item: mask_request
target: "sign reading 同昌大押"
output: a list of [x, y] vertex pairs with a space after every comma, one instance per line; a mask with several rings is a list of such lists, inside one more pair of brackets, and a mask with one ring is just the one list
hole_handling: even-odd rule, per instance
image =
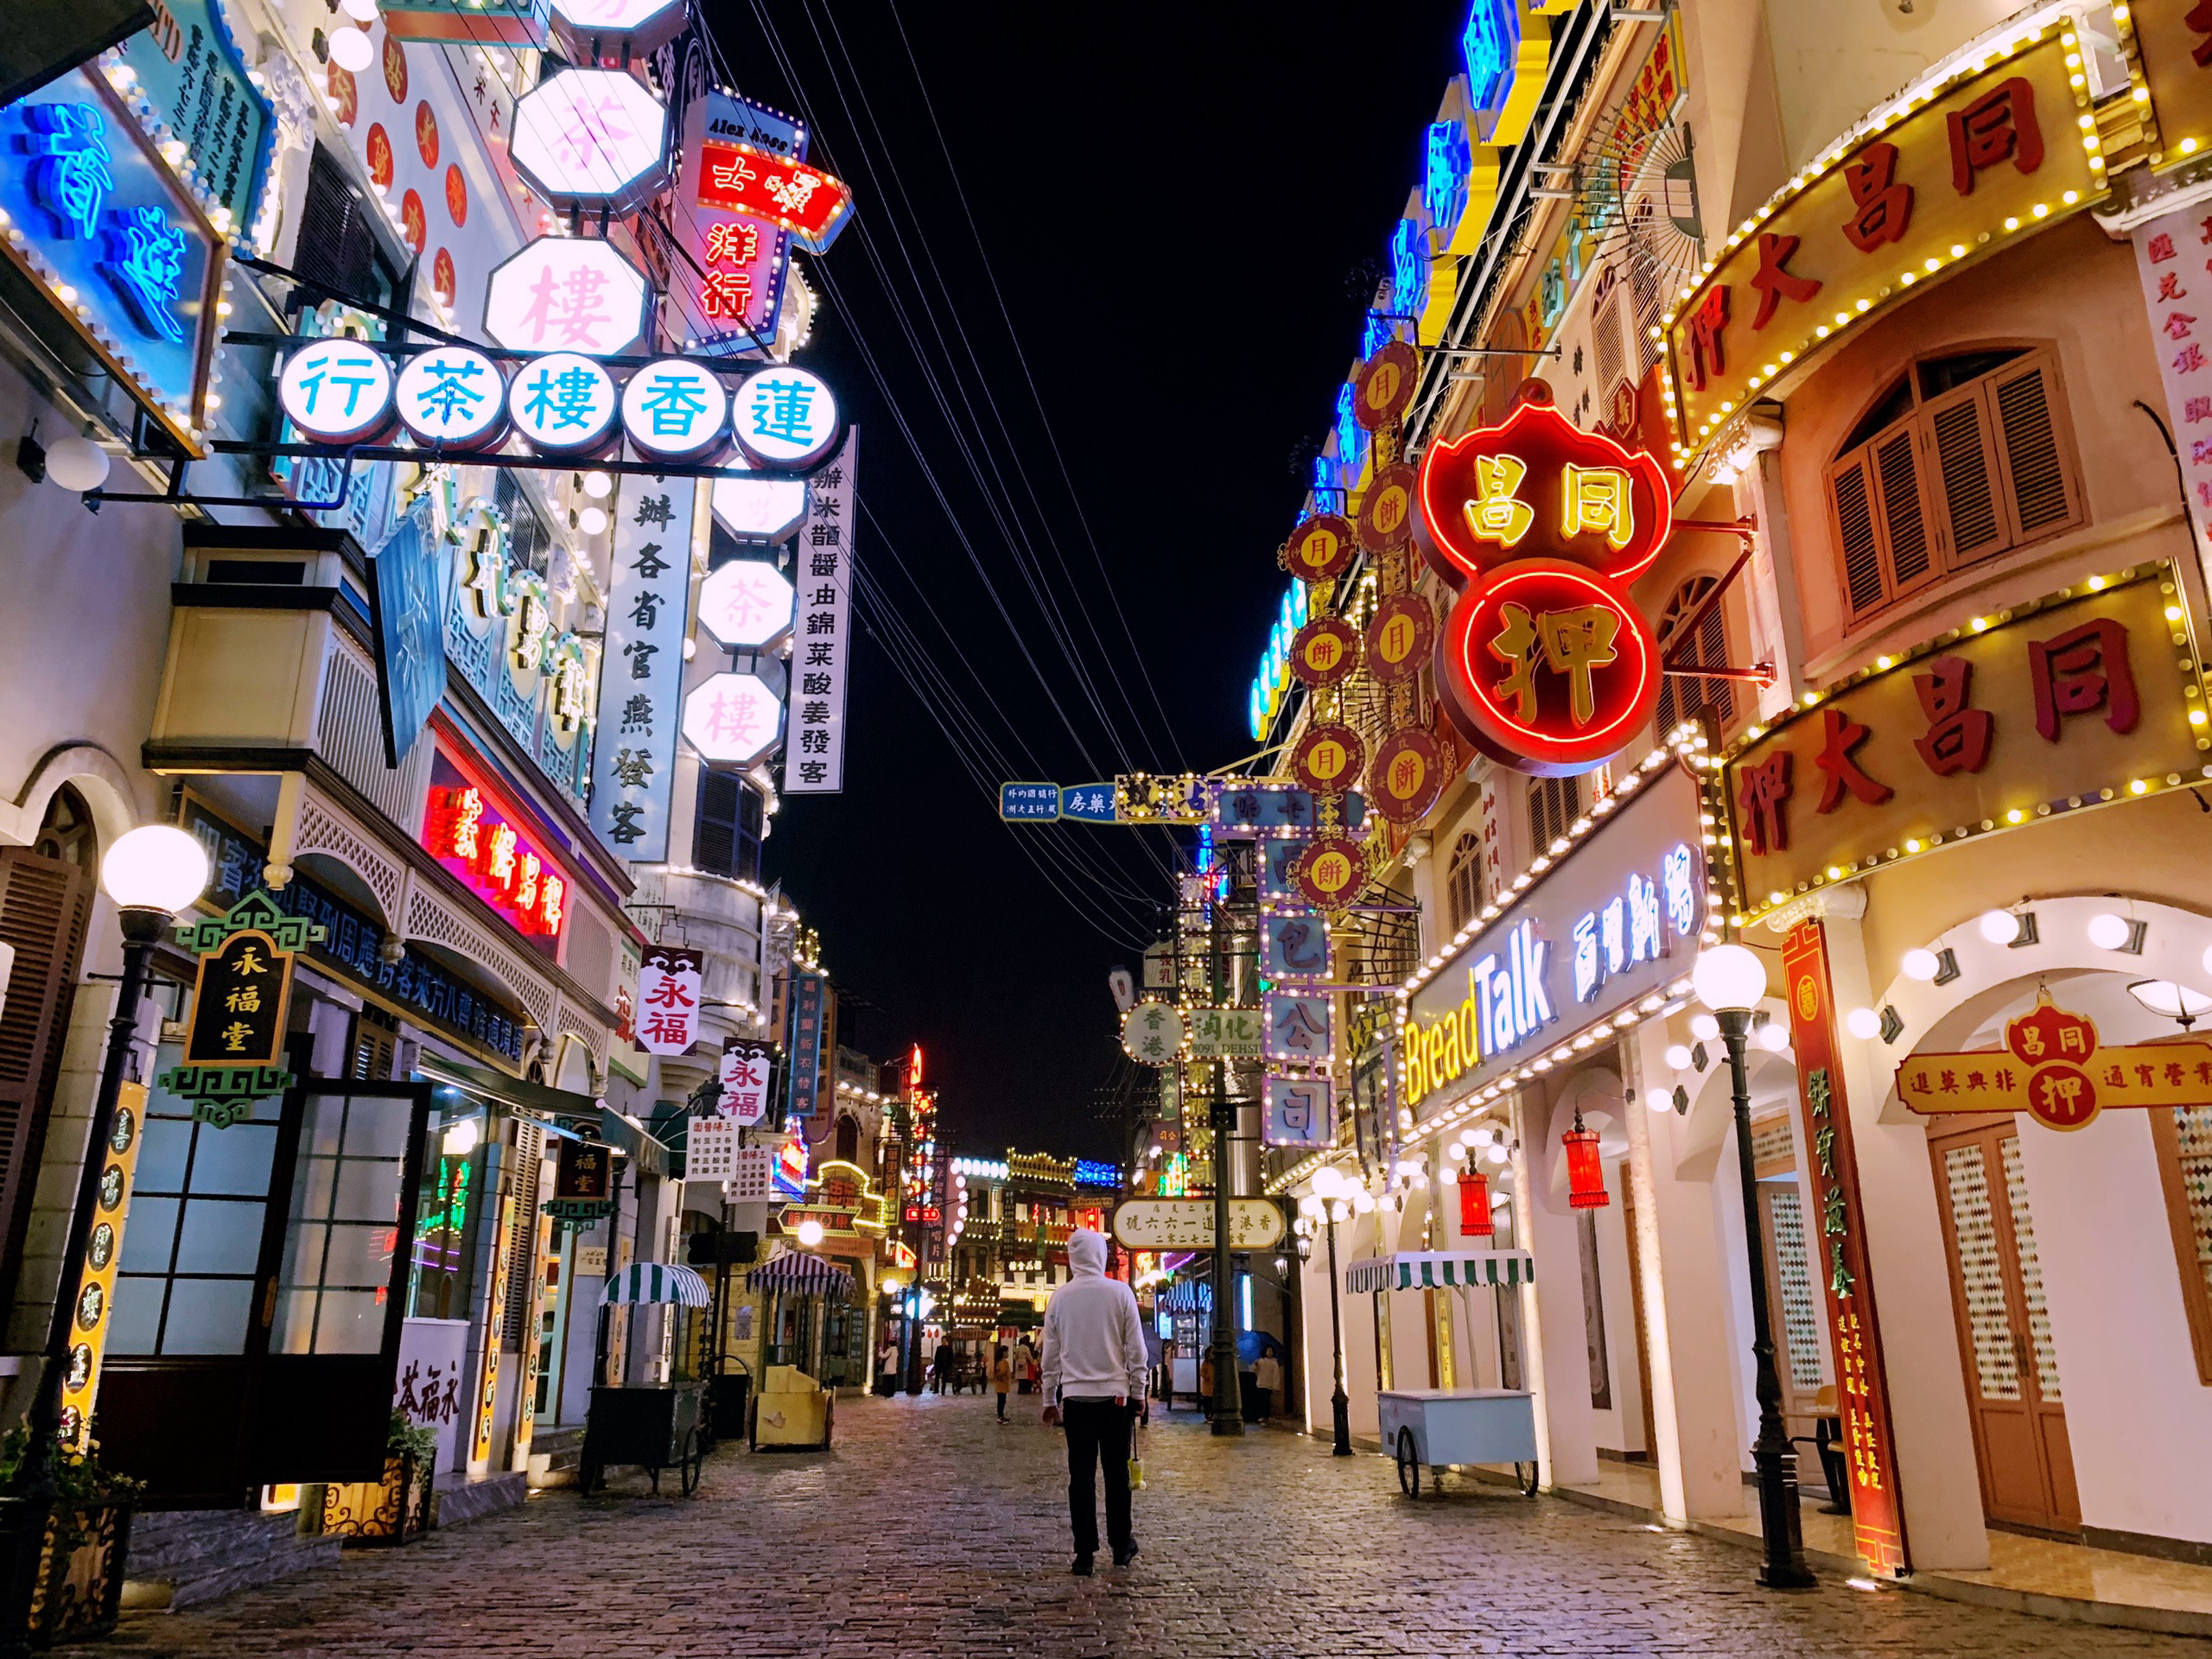
[[2107, 1108], [2178, 1108], [2212, 1104], [2212, 1044], [2188, 1039], [2133, 1045], [2101, 1045], [2094, 1021], [2053, 1005], [2048, 991], [2038, 988], [2037, 1006], [2006, 1022], [2002, 1049], [1956, 1052], [1916, 1052], [1897, 1067], [1897, 1086], [1902, 1103], [1918, 1115], [2022, 1111], [2050, 1128], [2069, 1131], [2083, 1128]]
[[1752, 919], [1803, 893], [1974, 838], [2203, 780], [2212, 759], [2212, 729], [2182, 591], [2171, 566], [2151, 564], [2096, 578], [1982, 618], [1849, 679], [1770, 729], [1755, 728], [1729, 751], [1723, 773], [1743, 913]]
[[602, 645], [591, 809], [593, 828], [620, 855], [634, 862], [660, 862], [667, 854], [669, 804], [678, 728], [691, 569], [696, 484], [688, 478], [626, 478], [613, 510], [613, 583]]

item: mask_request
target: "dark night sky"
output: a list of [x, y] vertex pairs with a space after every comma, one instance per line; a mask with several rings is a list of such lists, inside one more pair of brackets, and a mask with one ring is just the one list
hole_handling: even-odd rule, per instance
[[[1002, 777], [1082, 783], [1124, 769], [1211, 769], [1249, 753], [1243, 696], [1286, 580], [1273, 559], [1302, 496], [1290, 452], [1324, 434], [1367, 303], [1354, 268], [1379, 257], [1419, 169], [1423, 132], [1455, 67], [1461, 0], [1406, 0], [1302, 20], [1282, 6], [1140, 3], [1041, 22], [1034, 4], [910, 4], [792, 0], [728, 0], [708, 10], [740, 93], [814, 119], [813, 158], [855, 187], [858, 217], [824, 260], [825, 304], [804, 360], [831, 379], [862, 429], [859, 558], [953, 693], [944, 716], [967, 733], [977, 783], [880, 638], [862, 637], [853, 665], [844, 793], [785, 802], [766, 861], [820, 933], [832, 979], [872, 1005], [842, 1036], [880, 1059], [920, 1041], [957, 1147], [1113, 1154], [1090, 1102], [1118, 1056], [1107, 969], [1137, 961], [1169, 883], [1128, 830], [1000, 824], [995, 788]], [[1096, 711], [1032, 594], [1032, 579], [1063, 620], [1106, 717]], [[1001, 620], [976, 562], [1013, 619]], [[1102, 880], [1141, 902], [1101, 897]]]

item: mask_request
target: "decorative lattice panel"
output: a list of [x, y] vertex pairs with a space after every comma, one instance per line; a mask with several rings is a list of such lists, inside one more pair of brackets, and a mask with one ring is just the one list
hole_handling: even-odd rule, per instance
[[1943, 1158], [1970, 1339], [1982, 1398], [1995, 1401], [2021, 1400], [2022, 1388], [1999, 1253], [1999, 1243], [1984, 1150], [1978, 1143], [1946, 1149]]
[[346, 817], [311, 793], [302, 800], [295, 846], [295, 855], [313, 852], [330, 856], [359, 875], [376, 897], [387, 925], [401, 914], [405, 870], [385, 855]]
[[1770, 1186], [1769, 1202], [1781, 1296], [1784, 1344], [1792, 1384], [1801, 1390], [1816, 1390], [1822, 1382], [1818, 1329], [1820, 1315], [1813, 1281], [1801, 1193], [1793, 1185]]
[[2018, 1140], [2015, 1135], [2002, 1141], [2003, 1161], [2008, 1200], [2027, 1310], [2030, 1338], [2033, 1347], [2039, 1392], [2046, 1403], [2062, 1403], [2063, 1397]]
[[549, 1029], [554, 1002], [553, 988], [540, 977], [518, 969], [511, 953], [499, 947], [485, 934], [453, 912], [437, 896], [417, 886], [410, 894], [404, 932], [409, 939], [430, 941], [458, 952], [487, 969], [513, 994], [540, 1029]]

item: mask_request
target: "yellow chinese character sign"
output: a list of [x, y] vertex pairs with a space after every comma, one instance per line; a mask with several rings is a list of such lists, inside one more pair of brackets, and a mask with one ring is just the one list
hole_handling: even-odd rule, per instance
[[267, 893], [257, 889], [222, 916], [179, 928], [180, 940], [200, 957], [184, 1055], [178, 1065], [157, 1079], [159, 1085], [193, 1103], [195, 1118], [223, 1128], [245, 1119], [255, 1100], [282, 1093], [294, 1080], [283, 1062], [293, 954], [325, 936], [322, 926], [282, 912]]
[[2101, 1045], [2094, 1021], [2055, 1006], [2041, 991], [2036, 1008], [2007, 1022], [2002, 1050], [1916, 1053], [1897, 1066], [1897, 1078], [1901, 1103], [1918, 1115], [2022, 1111], [2054, 1130], [2069, 1131], [2083, 1128], [2107, 1107], [2169, 1108], [2212, 1105], [2212, 1044], [2193, 1040], [2114, 1046]]

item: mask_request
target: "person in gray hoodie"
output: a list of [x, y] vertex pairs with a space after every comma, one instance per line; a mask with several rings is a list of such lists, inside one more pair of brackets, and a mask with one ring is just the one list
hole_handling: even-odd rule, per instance
[[1071, 1279], [1049, 1300], [1044, 1329], [1043, 1421], [1065, 1426], [1070, 1471], [1069, 1497], [1075, 1554], [1071, 1571], [1090, 1577], [1098, 1541], [1094, 1473], [1103, 1463], [1109, 1541], [1116, 1567], [1127, 1567], [1139, 1551], [1133, 1534], [1128, 1467], [1133, 1422], [1145, 1399], [1148, 1357], [1141, 1315], [1133, 1293], [1125, 1283], [1104, 1277], [1108, 1243], [1101, 1232], [1086, 1229], [1071, 1232], [1067, 1247]]

